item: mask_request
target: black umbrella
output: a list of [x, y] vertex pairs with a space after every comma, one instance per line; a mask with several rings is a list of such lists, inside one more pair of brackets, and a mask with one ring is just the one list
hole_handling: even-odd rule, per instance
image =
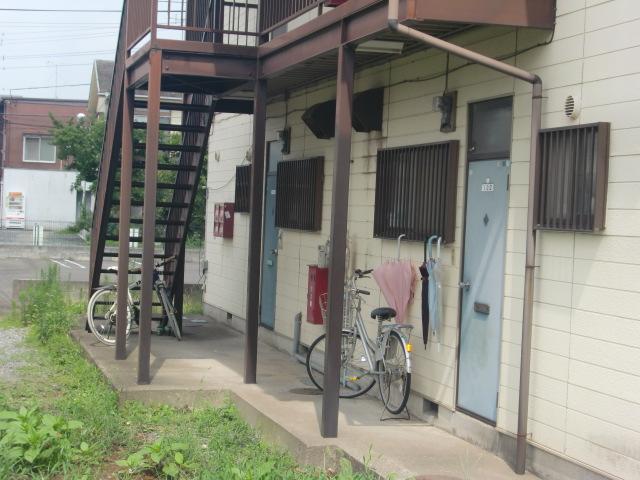
[[423, 263], [419, 268], [421, 276], [422, 290], [422, 301], [421, 305], [422, 311], [422, 319], [423, 341], [426, 350], [428, 340], [429, 326], [429, 301], [428, 297], [429, 283], [429, 275], [427, 267], [428, 258], [427, 257], [427, 247], [428, 239], [425, 239], [424, 246], [424, 259]]

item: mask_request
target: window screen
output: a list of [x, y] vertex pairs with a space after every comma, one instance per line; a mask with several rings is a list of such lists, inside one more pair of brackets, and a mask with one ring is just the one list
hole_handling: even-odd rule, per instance
[[379, 150], [377, 161], [374, 230], [374, 236], [381, 238], [396, 238], [404, 233], [408, 239], [421, 241], [432, 235], [442, 236], [444, 242], [453, 242], [455, 234], [455, 219], [459, 141], [446, 142]]
[[285, 161], [279, 162], [277, 166], [276, 223], [276, 227], [313, 231], [321, 230], [324, 171], [324, 157], [317, 157], [303, 160]]
[[236, 167], [235, 203], [235, 213], [249, 213], [250, 209], [250, 187], [251, 165], [245, 165]]
[[610, 126], [607, 122], [572, 127], [542, 130], [540, 134], [540, 166], [538, 177], [537, 226], [542, 229], [585, 231], [600, 230], [604, 228], [608, 167], [609, 139]]

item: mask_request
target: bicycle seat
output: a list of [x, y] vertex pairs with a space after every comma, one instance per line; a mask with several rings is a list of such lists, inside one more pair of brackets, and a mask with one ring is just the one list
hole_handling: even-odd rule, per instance
[[382, 321], [388, 321], [396, 316], [396, 312], [393, 308], [387, 307], [380, 307], [372, 310], [371, 315], [372, 320], [377, 318]]

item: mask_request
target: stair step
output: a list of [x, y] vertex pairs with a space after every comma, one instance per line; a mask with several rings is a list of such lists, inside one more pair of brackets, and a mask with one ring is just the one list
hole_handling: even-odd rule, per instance
[[[157, 188], [160, 189], [186, 190], [191, 190], [194, 186], [187, 184], [183, 184], [161, 183], [157, 183]], [[132, 187], [144, 188], [145, 182], [140, 182], [134, 181], [132, 183]]]
[[[117, 274], [119, 272], [111, 270], [107, 269], [102, 269], [100, 270], [101, 274]], [[140, 268], [135, 270], [129, 270], [128, 274], [141, 274]], [[174, 275], [174, 271], [163, 271], [159, 273], [161, 274], [168, 275]]]
[[[163, 110], [176, 111], [191, 112], [210, 113], [210, 105], [188, 104], [180, 103], [164, 102], [160, 102], [160, 109]], [[135, 100], [134, 103], [135, 108], [147, 108], [147, 100]]]
[[[100, 270], [101, 275], [102, 274], [113, 274], [117, 275], [118, 273], [119, 272], [114, 270], [108, 269], [104, 269], [104, 268]], [[137, 270], [130, 270], [129, 269], [128, 274], [139, 274], [141, 273], [139, 269], [135, 269]]]
[[[158, 243], [180, 243], [182, 239], [163, 237], [155, 237], [154, 241]], [[129, 239], [130, 242], [142, 242], [142, 236], [130, 236]], [[119, 235], [106, 235], [106, 240], [119, 241]]]
[[[188, 208], [190, 204], [185, 203], [161, 202], [156, 202], [156, 207], [171, 208]], [[131, 202], [131, 206], [144, 206], [144, 201], [132, 200]], [[120, 200], [115, 198], [112, 202], [112, 206], [120, 206]]]
[[[156, 220], [156, 225], [162, 225], [181, 226], [185, 225], [185, 221], [171, 220]], [[137, 225], [143, 225], [143, 219], [130, 219], [130, 224]], [[119, 218], [115, 217], [109, 218], [109, 223], [114, 224], [119, 224]]]
[[[109, 258], [118, 258], [119, 256], [118, 252], [104, 252], [102, 257]], [[142, 253], [129, 253], [129, 258], [142, 258]], [[157, 259], [166, 259], [168, 255], [162, 254], [154, 254], [154, 258]]]
[[[196, 171], [198, 167], [191, 165], [169, 164], [158, 164], [158, 170], [165, 171]], [[145, 169], [145, 161], [133, 161], [133, 167], [137, 169]]]
[[[197, 153], [201, 152], [202, 148], [196, 145], [168, 144], [159, 144], [157, 149], [161, 151], [174, 152]], [[146, 143], [134, 143], [134, 150], [146, 150]]]
[[[185, 125], [167, 124], [163, 123], [159, 125], [159, 129], [162, 131], [183, 132], [187, 133], [191, 132], [198, 133], [207, 133], [207, 126], [195, 126]], [[147, 123], [141, 122], [134, 122], [133, 127], [134, 129], [138, 129], [147, 130]]]

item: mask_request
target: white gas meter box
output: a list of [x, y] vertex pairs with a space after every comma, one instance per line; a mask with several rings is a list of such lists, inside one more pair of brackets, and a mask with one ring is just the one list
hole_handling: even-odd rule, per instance
[[6, 228], [24, 229], [26, 227], [25, 206], [25, 196], [23, 192], [9, 192], [7, 196], [5, 207]]

